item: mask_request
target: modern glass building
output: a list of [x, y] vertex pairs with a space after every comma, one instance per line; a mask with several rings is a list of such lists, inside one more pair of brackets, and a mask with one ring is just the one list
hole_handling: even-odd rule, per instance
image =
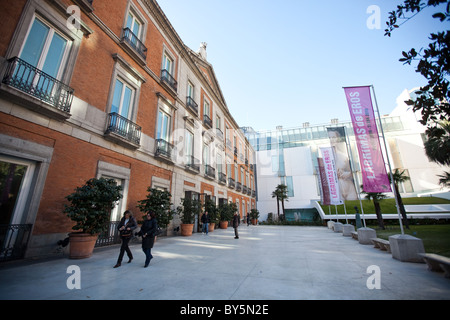
[[[261, 220], [265, 220], [270, 212], [276, 216], [277, 210], [276, 200], [272, 197], [272, 193], [278, 184], [285, 184], [288, 188], [288, 200], [285, 204], [286, 218], [308, 220], [315, 211], [313, 202], [321, 199], [320, 182], [318, 170], [318, 159], [320, 155], [320, 147], [331, 146], [327, 128], [344, 127], [346, 135], [348, 160], [351, 166], [355, 187], [359, 191], [359, 186], [362, 182], [360, 163], [351, 121], [342, 122], [337, 119], [333, 119], [328, 123], [313, 126], [306, 122], [300, 126], [293, 128], [285, 128], [278, 126], [275, 130], [260, 132], [255, 132], [250, 126], [241, 128], [256, 152], [257, 207], [261, 214]], [[410, 180], [402, 184], [400, 191], [403, 196], [411, 196], [442, 191], [437, 175], [442, 174], [445, 168], [429, 161], [424, 152], [425, 127], [418, 122], [418, 118], [411, 109], [402, 101], [409, 100], [409, 92], [405, 90], [398, 99], [396, 108], [388, 115], [381, 117], [381, 123], [385, 138], [388, 153], [387, 157], [378, 118], [377, 121], [380, 140], [388, 172], [388, 158], [393, 171], [396, 167], [404, 171], [405, 175], [409, 176]]]

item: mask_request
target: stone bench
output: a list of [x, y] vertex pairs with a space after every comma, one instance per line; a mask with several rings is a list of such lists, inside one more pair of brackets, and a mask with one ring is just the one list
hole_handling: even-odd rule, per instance
[[373, 243], [375, 248], [379, 248], [380, 250], [389, 252], [390, 254], [391, 250], [389, 241], [383, 239], [377, 238], [371, 238], [372, 243]]
[[429, 270], [434, 271], [442, 272], [443, 271], [445, 272], [445, 276], [446, 278], [450, 278], [450, 258], [443, 256], [442, 256], [435, 254], [419, 253], [419, 254], [424, 260], [427, 264]]
[[357, 231], [353, 231], [352, 233], [351, 231], [351, 235], [353, 239], [358, 240], [358, 232]]

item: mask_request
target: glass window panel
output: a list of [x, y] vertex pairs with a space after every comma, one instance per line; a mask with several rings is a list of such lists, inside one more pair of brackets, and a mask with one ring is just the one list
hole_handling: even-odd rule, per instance
[[55, 78], [57, 77], [63, 57], [67, 43], [67, 40], [66, 40], [56, 33], [53, 33], [52, 41], [51, 42], [42, 71]]
[[117, 78], [116, 82], [113, 96], [113, 100], [111, 108], [111, 113], [113, 113], [114, 112], [119, 113], [120, 104], [122, 93], [123, 87], [123, 83], [119, 80]]
[[132, 91], [129, 87], [125, 86], [123, 101], [122, 105], [122, 109], [120, 113], [120, 115], [128, 119], [130, 107], [131, 103], [132, 95]]
[[27, 62], [36, 67], [38, 63], [50, 28], [45, 25], [37, 19], [35, 19], [32, 26], [27, 39], [23, 48], [20, 58]]

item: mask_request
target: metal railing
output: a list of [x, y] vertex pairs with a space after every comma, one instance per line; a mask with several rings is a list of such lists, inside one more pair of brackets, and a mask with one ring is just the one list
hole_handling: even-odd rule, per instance
[[173, 145], [166, 141], [162, 139], [157, 139], [156, 142], [156, 146], [155, 155], [158, 156], [163, 156], [169, 159], [171, 159], [172, 155], [172, 151], [174, 147]]
[[226, 179], [226, 174], [222, 172], [219, 172], [218, 174], [218, 178], [219, 182], [224, 183], [222, 184], [226, 184], [227, 180]]
[[203, 117], [203, 121], [206, 126], [210, 128], [212, 128], [212, 121], [210, 117], [206, 114], [204, 114]]
[[186, 167], [188, 167], [193, 170], [197, 172], [200, 172], [200, 167], [199, 160], [197, 159], [193, 156], [186, 156]]
[[3, 78], [2, 82], [34, 97], [47, 103], [59, 110], [69, 113], [73, 98], [74, 89], [47, 74], [16, 56], [7, 60], [7, 64], [6, 72]]
[[196, 114], [198, 115], [198, 105], [194, 100], [194, 99], [188, 96], [187, 99], [187, 103], [186, 103], [189, 108]]
[[205, 166], [205, 172], [206, 176], [207, 176], [211, 178], [215, 179], [215, 168], [207, 164]]
[[0, 261], [5, 261], [9, 260], [20, 259], [24, 257], [27, 248], [31, 233], [32, 228], [32, 224], [11, 224], [9, 225], [0, 225]]
[[134, 33], [128, 28], [124, 28], [123, 31], [123, 35], [122, 40], [125, 41], [142, 56], [144, 60], [146, 59], [147, 49], [144, 45]]
[[141, 127], [124, 117], [114, 112], [109, 114], [108, 122], [108, 126], [106, 132], [107, 133], [114, 133], [138, 145], [140, 144], [141, 132]]
[[101, 247], [120, 243], [121, 242], [119, 233], [118, 228], [120, 221], [111, 221], [109, 223], [106, 231], [100, 234], [96, 242], [95, 247]]
[[228, 178], [228, 187], [232, 188], [233, 190], [235, 187], [235, 180], [232, 178]]
[[161, 72], [161, 80], [169, 85], [173, 90], [177, 91], [177, 82], [173, 76], [172, 76], [168, 70], [164, 69]]

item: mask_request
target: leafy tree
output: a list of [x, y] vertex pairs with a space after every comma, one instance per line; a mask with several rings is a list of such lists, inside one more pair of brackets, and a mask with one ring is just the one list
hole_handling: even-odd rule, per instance
[[[428, 83], [415, 92], [417, 96], [415, 100], [409, 100], [404, 102], [412, 106], [414, 111], [421, 111], [422, 117], [420, 122], [428, 127], [426, 133], [429, 139], [442, 138], [448, 142], [449, 137], [444, 131], [437, 128], [439, 121], [450, 121], [450, 95], [449, 84], [450, 60], [450, 32], [447, 24], [450, 19], [450, 0], [405, 0], [402, 5], [398, 5], [396, 10], [389, 13], [389, 19], [386, 23], [385, 35], [390, 37], [393, 31], [412, 18], [419, 13], [430, 7], [437, 8], [435, 7], [446, 8], [441, 12], [437, 12], [432, 15], [433, 18], [438, 19], [444, 23], [444, 30], [436, 33], [432, 33], [429, 38], [431, 41], [427, 48], [423, 48], [419, 50], [413, 48], [407, 52], [402, 52], [403, 57], [399, 61], [409, 65], [417, 61], [416, 71], [422, 75], [427, 79]], [[448, 152], [444, 157], [449, 157]], [[403, 20], [401, 24], [397, 23]]]
[[102, 178], [98, 179], [94, 178], [89, 180], [81, 187], [77, 187], [74, 193], [70, 194], [66, 198], [70, 203], [70, 205], [64, 205], [64, 212], [70, 219], [77, 223], [71, 228], [74, 230], [81, 230], [82, 233], [97, 234], [106, 231], [108, 224], [110, 220], [111, 212], [115, 205], [122, 197], [121, 191], [122, 187], [117, 185], [114, 179], [108, 179]]
[[164, 229], [168, 226], [170, 222], [173, 218], [175, 211], [171, 210], [170, 207], [172, 205], [171, 200], [171, 196], [170, 192], [161, 190], [154, 188], [148, 187], [148, 193], [146, 199], [138, 201], [138, 207], [140, 211], [144, 213], [143, 220], [144, 220], [146, 215], [151, 212], [155, 213], [156, 218], [159, 226]]

